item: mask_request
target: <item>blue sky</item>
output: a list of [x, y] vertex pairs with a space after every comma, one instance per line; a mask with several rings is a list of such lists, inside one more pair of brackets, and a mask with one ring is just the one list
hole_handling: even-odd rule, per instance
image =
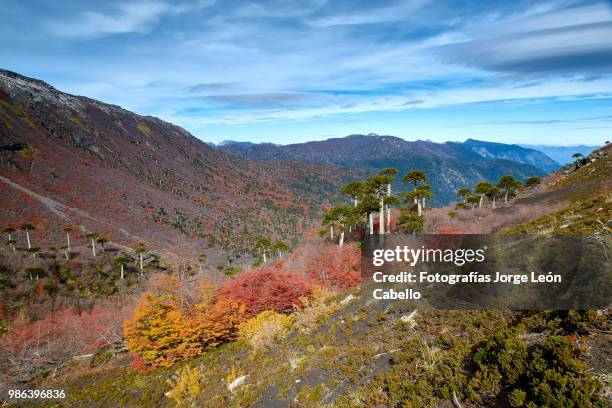
[[600, 144], [612, 137], [612, 8], [610, 2], [544, 1], [452, 1], [430, 0], [398, 1], [316, 0], [286, 1], [152, 0], [124, 1], [25, 1], [5, 2], [0, 12], [0, 67], [47, 81], [62, 90], [116, 104], [138, 113], [156, 116], [186, 128], [204, 141], [219, 142], [226, 139], [261, 142], [290, 143], [363, 133], [392, 134], [409, 140], [424, 139], [443, 141], [471, 138], [512, 143], [567, 145], [572, 144]]

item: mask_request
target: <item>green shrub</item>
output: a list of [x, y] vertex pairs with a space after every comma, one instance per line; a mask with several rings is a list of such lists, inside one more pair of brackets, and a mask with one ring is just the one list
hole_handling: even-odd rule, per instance
[[509, 385], [514, 385], [525, 372], [526, 368], [527, 348], [523, 340], [518, 337], [515, 331], [511, 329], [507, 329], [494, 335], [481, 347], [477, 351], [474, 356], [474, 361], [482, 372], [488, 369], [496, 369]]
[[535, 348], [531, 354], [527, 377], [525, 381], [528, 388], [529, 400], [533, 402], [538, 406], [564, 407], [574, 406], [579, 407], [604, 406], [599, 395], [601, 384], [591, 376], [585, 363], [579, 359], [580, 351], [565, 339], [558, 336], [550, 336], [539, 346]]
[[522, 390], [518, 389], [514, 389], [509, 395], [509, 402], [510, 406], [515, 407], [521, 407], [525, 405], [526, 393]]
[[543, 342], [528, 349], [524, 341], [519, 337], [516, 329], [507, 329], [492, 336], [475, 352], [473, 360], [478, 369], [470, 381], [469, 388], [470, 396], [480, 403], [484, 399], [492, 400], [498, 398], [501, 391], [508, 392], [508, 404], [513, 407], [593, 407], [604, 406], [600, 396], [601, 384], [588, 373], [587, 365], [580, 358], [581, 351], [570, 342], [559, 336], [549, 336]]

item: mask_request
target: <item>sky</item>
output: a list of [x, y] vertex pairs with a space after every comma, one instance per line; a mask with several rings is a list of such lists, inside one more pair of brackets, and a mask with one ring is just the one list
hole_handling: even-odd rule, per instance
[[231, 140], [287, 144], [364, 133], [395, 135], [409, 140], [460, 141], [470, 138], [508, 143], [563, 145], [582, 144], [598, 145], [612, 138], [612, 2], [555, 1], [331, 0], [268, 1], [208, 0], [62, 1], [0, 0], [0, 67], [41, 79], [61, 90], [118, 105], [140, 114], [156, 116], [181, 126], [208, 143]]

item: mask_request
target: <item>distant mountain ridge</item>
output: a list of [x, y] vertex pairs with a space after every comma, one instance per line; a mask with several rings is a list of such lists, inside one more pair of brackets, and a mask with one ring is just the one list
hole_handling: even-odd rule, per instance
[[594, 145], [586, 145], [564, 146], [540, 145], [534, 145], [522, 144], [519, 146], [537, 150], [542, 152], [557, 162], [562, 165], [573, 161], [572, 154], [579, 153], [585, 157], [600, 146]]
[[[373, 172], [386, 167], [396, 167], [403, 173], [411, 169], [417, 168], [426, 171], [430, 176], [436, 204], [445, 204], [455, 199], [455, 193], [458, 188], [472, 185], [479, 181], [485, 180], [496, 181], [501, 175], [511, 174], [520, 179], [535, 175], [542, 175], [559, 167], [556, 163], [542, 153], [514, 145], [507, 145], [471, 140], [465, 143], [436, 143], [428, 141], [409, 141], [393, 136], [370, 135], [353, 134], [346, 137], [279, 146], [268, 144], [253, 144], [249, 145], [229, 143], [216, 147], [221, 150], [241, 157], [258, 160], [297, 160], [369, 169]], [[397, 182], [397, 188], [402, 188], [401, 183]], [[509, 146], [504, 151], [503, 146]]]
[[486, 158], [511, 160], [520, 163], [529, 164], [535, 167], [539, 168], [548, 173], [559, 169], [560, 164], [542, 152], [536, 149], [523, 147], [515, 144], [508, 144], [498, 143], [468, 139], [462, 145], [468, 148]]

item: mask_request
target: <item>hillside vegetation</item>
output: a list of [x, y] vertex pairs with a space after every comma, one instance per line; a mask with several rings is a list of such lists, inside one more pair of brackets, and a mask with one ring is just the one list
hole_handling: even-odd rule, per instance
[[339, 199], [336, 190], [353, 176], [352, 172], [337, 166], [285, 161], [267, 163], [240, 159], [213, 149], [181, 128], [152, 117], [143, 117], [111, 105], [63, 93], [42, 82], [5, 71], [0, 71], [0, 197], [3, 221], [17, 225], [26, 222], [39, 226], [33, 236], [51, 243], [61, 239], [63, 226], [69, 224], [84, 231], [104, 234], [109, 241], [125, 244], [146, 240], [170, 254], [195, 256], [207, 248], [222, 249], [229, 252], [249, 250], [253, 240], [262, 235], [294, 242], [317, 216], [324, 203]]
[[[267, 407], [474, 406], [516, 407], [563, 406], [602, 407], [610, 405], [610, 332], [612, 320], [609, 311], [516, 312], [508, 311], [422, 311], [416, 303], [371, 300], [367, 282], [358, 287], [360, 263], [355, 232], [369, 230], [368, 219], [333, 218], [342, 211], [331, 209], [322, 220], [326, 227], [333, 226], [336, 232], [333, 237], [311, 238], [283, 260], [239, 276], [221, 285], [215, 296], [207, 285], [183, 299], [185, 292], [169, 288], [193, 284], [176, 282], [153, 286], [140, 300], [124, 331], [131, 357], [120, 351], [101, 358], [77, 361], [36, 382], [39, 387], [64, 387], [69, 397], [58, 406], [153, 406]], [[560, 199], [561, 211], [580, 211], [576, 205], [599, 209], [599, 189], [577, 196], [573, 193], [600, 184], [592, 171], [585, 178], [577, 171], [589, 171], [586, 164], [571, 173], [513, 192], [507, 204], [491, 209], [492, 199], [485, 201], [477, 197], [457, 207], [450, 223], [460, 232], [456, 219], [480, 212], [481, 216], [505, 215], [529, 206]], [[382, 198], [388, 176], [373, 175], [358, 199], [366, 202], [380, 182]], [[423, 197], [423, 184], [415, 183], [412, 192], [406, 195], [406, 205]], [[384, 229], [414, 228], [412, 222], [405, 228], [395, 217]], [[423, 209], [425, 219], [433, 212], [419, 202], [419, 208], [409, 206], [404, 213]], [[206, 340], [190, 341], [191, 333], [206, 333]], [[549, 219], [553, 231], [562, 226], [558, 217]], [[591, 234], [599, 231], [587, 226], [575, 232]], [[339, 231], [346, 232], [353, 226], [343, 246]], [[424, 179], [414, 171], [405, 180]], [[379, 211], [394, 203], [383, 199]], [[233, 312], [215, 313], [220, 306]], [[487, 192], [496, 188], [488, 182]], [[137, 326], [148, 321], [152, 326]]]

